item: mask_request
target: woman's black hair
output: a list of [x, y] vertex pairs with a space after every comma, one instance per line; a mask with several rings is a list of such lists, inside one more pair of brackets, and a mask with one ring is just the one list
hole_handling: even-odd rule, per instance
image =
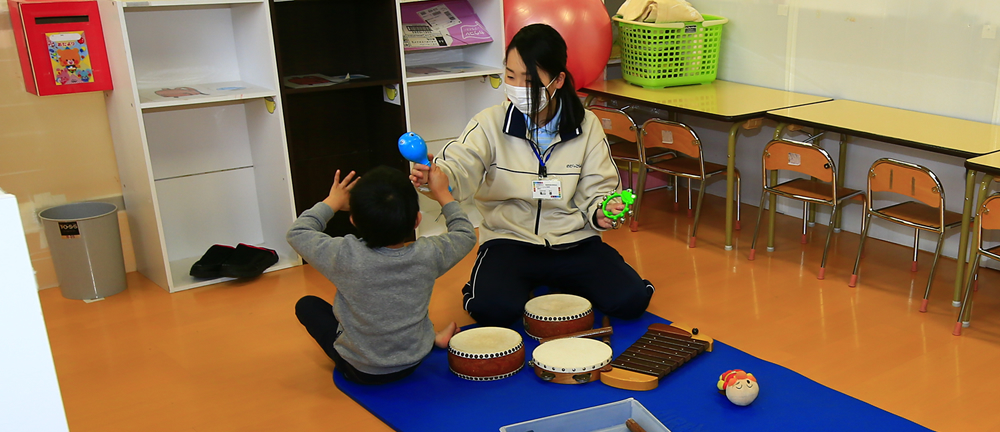
[[533, 24], [524, 27], [515, 34], [507, 48], [506, 56], [515, 48], [526, 66], [530, 82], [529, 87], [529, 113], [524, 113], [534, 118], [537, 113], [537, 103], [540, 99], [541, 90], [547, 83], [542, 83], [538, 73], [539, 68], [545, 71], [554, 79], [561, 73], [565, 73], [565, 80], [563, 86], [556, 90], [552, 99], [560, 104], [562, 108], [559, 130], [561, 134], [571, 133], [582, 124], [586, 112], [576, 92], [573, 78], [567, 67], [567, 45], [559, 32], [547, 24]]

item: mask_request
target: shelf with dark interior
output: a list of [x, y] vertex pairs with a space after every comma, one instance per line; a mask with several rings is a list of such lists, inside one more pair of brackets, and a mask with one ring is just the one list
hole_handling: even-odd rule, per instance
[[[408, 163], [399, 152], [395, 141], [407, 130], [403, 106], [385, 102], [383, 86], [402, 83], [398, 29], [394, 2], [381, 0], [364, 2], [302, 1], [272, 2], [276, 51], [280, 76], [289, 76], [319, 73], [326, 75], [362, 74], [372, 77], [332, 86], [294, 89], [282, 86], [281, 91], [296, 210], [300, 213], [326, 197], [337, 169], [344, 175], [353, 170], [361, 175], [376, 166], [385, 165], [407, 172]], [[332, 235], [356, 233], [346, 214], [337, 213], [325, 232]]]
[[286, 94], [292, 94], [318, 92], [328, 92], [367, 87], [381, 87], [398, 83], [400, 81], [396, 78], [387, 78], [377, 79], [365, 78], [334, 85], [298, 88], [290, 88], [286, 86], [281, 91]]

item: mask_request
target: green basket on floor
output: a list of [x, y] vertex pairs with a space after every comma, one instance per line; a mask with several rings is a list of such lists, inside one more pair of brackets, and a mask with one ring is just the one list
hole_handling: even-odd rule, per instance
[[715, 81], [717, 74], [723, 24], [729, 20], [720, 16], [703, 15], [705, 22], [647, 23], [623, 20], [619, 14], [613, 18], [618, 23], [621, 52], [621, 64], [623, 80], [647, 88], [660, 88], [683, 85], [707, 83]]

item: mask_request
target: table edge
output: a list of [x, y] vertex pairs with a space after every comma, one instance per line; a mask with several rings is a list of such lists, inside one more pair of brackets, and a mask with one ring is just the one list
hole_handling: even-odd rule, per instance
[[817, 128], [827, 131], [839, 133], [848, 135], [902, 146], [965, 159], [981, 156], [998, 151], [999, 150], [992, 150], [985, 153], [976, 153], [952, 149], [943, 148], [905, 139], [892, 137], [861, 131], [819, 123], [781, 115], [769, 110], [764, 117], [785, 123]]
[[833, 98], [824, 98], [823, 100], [787, 106], [779, 108], [772, 108], [745, 114], [729, 115], [716, 114], [670, 105], [665, 105], [599, 90], [583, 87], [578, 91], [595, 96], [604, 96], [619, 100], [623, 100], [639, 104], [657, 107], [665, 107], [669, 110], [685, 114], [689, 114], [704, 118], [721, 121], [730, 122], [736, 122], [750, 120], [756, 118], [763, 118], [768, 111], [792, 108], [833, 101]]

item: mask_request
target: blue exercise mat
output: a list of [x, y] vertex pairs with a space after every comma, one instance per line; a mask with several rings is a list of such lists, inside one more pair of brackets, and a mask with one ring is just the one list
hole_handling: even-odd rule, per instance
[[[395, 430], [400, 431], [497, 431], [503, 426], [631, 398], [637, 400], [673, 432], [742, 430], [747, 431], [774, 431], [805, 430], [814, 431], [873, 430], [898, 432], [930, 429], [829, 388], [781, 366], [762, 360], [715, 340], [713, 352], [705, 352], [663, 378], [656, 389], [644, 392], [622, 390], [597, 382], [578, 385], [565, 385], [542, 382], [527, 365], [513, 377], [491, 382], [473, 382], [459, 378], [449, 371], [447, 350], [435, 348], [411, 376], [394, 383], [378, 386], [359, 385], [348, 381], [335, 369], [334, 380], [338, 388]], [[735, 406], [715, 388], [719, 375], [730, 369], [742, 369], [753, 374], [760, 384], [760, 394], [751, 405], [744, 407]], [[670, 322], [650, 313], [630, 321], [612, 319], [612, 348], [616, 357], [644, 334], [649, 324]], [[525, 334], [519, 324], [515, 329], [523, 335], [527, 361], [538, 343]]]

